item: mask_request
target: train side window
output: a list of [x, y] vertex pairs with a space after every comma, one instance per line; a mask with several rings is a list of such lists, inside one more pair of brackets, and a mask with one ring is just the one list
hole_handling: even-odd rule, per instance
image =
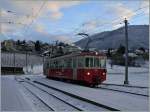
[[63, 67], [63, 60], [59, 60], [59, 68], [62, 69]]
[[88, 67], [93, 67], [93, 57], [87, 57], [85, 61], [85, 66]]
[[70, 59], [65, 59], [65, 67], [68, 68], [72, 68], [72, 59], [68, 58]]
[[77, 64], [76, 59], [76, 58], [73, 58], [73, 68], [76, 68], [76, 62]]
[[85, 66], [88, 67], [89, 67], [89, 60], [91, 59], [87, 58], [86, 58], [85, 62]]
[[49, 68], [49, 63], [47, 62], [46, 68]]
[[93, 67], [93, 58], [91, 56], [90, 61], [90, 67]]
[[55, 64], [53, 60], [52, 62], [52, 66], [53, 70], [55, 68]]
[[100, 62], [99, 58], [95, 57], [94, 60], [94, 67], [99, 67]]
[[99, 67], [101, 67], [101, 57], [99, 60]]
[[84, 67], [84, 58], [82, 57], [78, 57], [78, 67]]
[[51, 67], [51, 63], [49, 61], [49, 67], [48, 65], [49, 69]]
[[66, 60], [62, 59], [62, 68], [65, 68], [65, 61]]

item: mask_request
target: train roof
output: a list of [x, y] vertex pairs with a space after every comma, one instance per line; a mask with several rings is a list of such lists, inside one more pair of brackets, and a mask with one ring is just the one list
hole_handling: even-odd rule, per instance
[[107, 56], [103, 53], [101, 53], [92, 51], [90, 52], [82, 52], [78, 55], [83, 56]]
[[80, 52], [76, 52], [64, 55], [55, 57], [51, 57], [51, 59], [65, 58], [71, 57], [82, 56], [96, 56], [101, 57], [99, 56], [104, 57], [105, 57], [107, 56], [103, 53], [93, 52], [94, 51], [90, 52], [92, 51], [86, 52], [82, 52], [84, 51]]

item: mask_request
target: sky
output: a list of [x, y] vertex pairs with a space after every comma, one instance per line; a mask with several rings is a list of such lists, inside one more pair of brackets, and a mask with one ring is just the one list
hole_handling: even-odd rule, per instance
[[77, 34], [83, 32], [91, 35], [105, 31], [110, 31], [118, 28], [124, 26], [124, 19], [126, 18], [130, 25], [149, 25], [149, 0], [83, 0], [79, 1], [73, 0], [74, 1], [65, 0], [59, 1], [61, 0], [54, 0], [56, 1], [50, 0], [1, 0], [0, 5], [0, 40], [10, 39], [19, 40], [17, 39], [24, 40], [39, 40], [45, 42], [51, 43], [57, 40], [67, 43], [71, 43], [79, 40], [85, 37], [78, 36]]

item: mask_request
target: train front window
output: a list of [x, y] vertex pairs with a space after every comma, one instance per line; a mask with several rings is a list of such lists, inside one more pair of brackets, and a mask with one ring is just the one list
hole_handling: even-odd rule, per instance
[[93, 58], [91, 57], [89, 57], [85, 59], [85, 66], [88, 67], [93, 67]]

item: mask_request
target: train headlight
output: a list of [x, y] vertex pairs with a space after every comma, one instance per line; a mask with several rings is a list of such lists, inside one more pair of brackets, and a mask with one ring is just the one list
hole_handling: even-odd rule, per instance
[[106, 75], [105, 71], [104, 73], [103, 71], [102, 75]]
[[90, 72], [87, 72], [88, 77], [90, 74]]

